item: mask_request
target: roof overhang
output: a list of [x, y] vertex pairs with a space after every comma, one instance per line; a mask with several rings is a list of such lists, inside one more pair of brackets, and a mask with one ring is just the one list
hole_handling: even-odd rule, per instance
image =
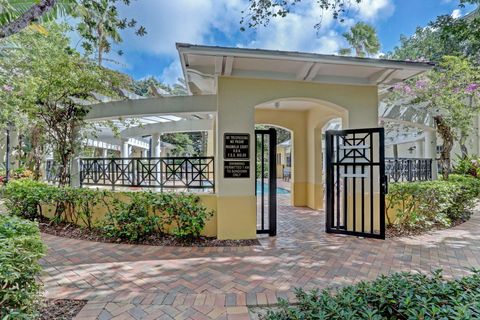
[[216, 94], [216, 80], [217, 76], [311, 82], [352, 85], [391, 85], [418, 75], [434, 67], [434, 63], [351, 57], [283, 51], [206, 46], [177, 43], [177, 49], [179, 53], [183, 72], [191, 94]]

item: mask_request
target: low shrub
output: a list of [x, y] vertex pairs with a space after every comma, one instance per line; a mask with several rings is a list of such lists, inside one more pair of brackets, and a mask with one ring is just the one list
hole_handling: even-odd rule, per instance
[[178, 237], [185, 238], [193, 238], [198, 237], [205, 226], [206, 221], [212, 216], [212, 212], [205, 208], [200, 202], [200, 198], [194, 194], [174, 193], [155, 193], [148, 191], [146, 192], [124, 193], [123, 195], [129, 199], [125, 201], [121, 201], [117, 198], [108, 199], [104, 202], [109, 211], [105, 218], [103, 228], [109, 236], [132, 241], [139, 240], [151, 235], [156, 232], [166, 233], [169, 232]]
[[212, 212], [207, 209], [200, 203], [200, 199], [197, 195], [181, 193], [157, 193], [149, 191], [115, 193], [110, 191], [84, 188], [58, 187], [27, 179], [19, 179], [8, 183], [4, 191], [5, 205], [11, 214], [32, 220], [43, 217], [42, 207], [48, 206], [53, 213], [52, 222], [72, 222], [76, 224], [82, 222], [88, 228], [94, 228], [97, 222], [93, 221], [93, 212], [97, 206], [105, 206], [108, 212], [100, 225], [108, 236], [125, 240], [136, 241], [158, 232], [163, 233], [170, 232], [177, 237], [188, 238], [198, 237], [205, 226], [207, 220], [212, 216]]
[[278, 311], [269, 311], [265, 318], [269, 320], [340, 319], [369, 319], [373, 320], [390, 319], [476, 319], [480, 318], [480, 271], [473, 271], [472, 275], [449, 281], [443, 279], [441, 271], [436, 271], [430, 276], [421, 274], [403, 273], [398, 273], [386, 276], [382, 276], [371, 282], [361, 282], [353, 286], [349, 286], [339, 289], [335, 294], [327, 290], [306, 292], [301, 289], [296, 290], [298, 305], [290, 306], [286, 301], [282, 300]]
[[110, 199], [110, 204], [104, 203], [108, 208], [108, 212], [103, 223], [102, 227], [108, 236], [125, 240], [135, 241], [141, 239], [142, 239], [155, 233], [160, 219], [158, 216], [152, 215], [150, 213], [151, 201], [150, 193], [144, 192], [125, 195], [130, 199], [125, 202], [115, 198]]
[[394, 183], [390, 185], [386, 200], [388, 205], [387, 210], [395, 210], [395, 220], [393, 221], [387, 216], [388, 224], [394, 224], [401, 227], [413, 229], [427, 229], [436, 224], [445, 226], [449, 226], [455, 221], [468, 218], [470, 211], [474, 205], [476, 200], [480, 195], [480, 180], [472, 177], [456, 175], [450, 175], [449, 180], [443, 180], [416, 182]]
[[38, 274], [41, 269], [38, 263], [38, 259], [42, 257], [45, 252], [45, 248], [41, 240], [38, 226], [36, 223], [12, 216], [0, 215], [0, 319], [29, 319], [34, 317], [39, 302], [41, 286], [35, 281]]
[[6, 186], [4, 191], [5, 205], [7, 209], [11, 214], [33, 220], [42, 216], [41, 203], [49, 203], [52, 199], [52, 195], [54, 191], [51, 186], [44, 183], [28, 179], [11, 180]]
[[213, 213], [202, 205], [198, 196], [192, 194], [161, 193], [157, 194], [153, 194], [152, 201], [152, 207], [156, 215], [161, 217], [163, 226], [172, 226], [171, 234], [184, 238], [191, 238], [200, 236], [200, 232], [204, 229], [206, 221], [212, 217]]
[[453, 171], [455, 174], [471, 176], [476, 177], [480, 177], [480, 158], [476, 156], [469, 156], [471, 157], [463, 158], [459, 157], [457, 161], [457, 164], [454, 166]]

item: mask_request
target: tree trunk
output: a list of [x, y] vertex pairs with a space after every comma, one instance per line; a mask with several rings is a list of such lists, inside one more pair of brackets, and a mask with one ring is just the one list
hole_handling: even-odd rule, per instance
[[437, 128], [437, 132], [439, 133], [442, 138], [443, 142], [443, 146], [440, 158], [440, 161], [442, 168], [443, 173], [442, 174], [444, 179], [448, 179], [450, 171], [451, 163], [450, 155], [453, 148], [453, 133], [451, 127], [446, 124], [443, 116], [439, 115], [434, 117], [434, 120]]
[[44, 144], [42, 143], [42, 139], [43, 133], [41, 127], [35, 125], [30, 131], [29, 136], [29, 140], [31, 145], [31, 149], [29, 153], [26, 157], [27, 159], [26, 161], [28, 169], [32, 171], [34, 180], [39, 180], [41, 176], [41, 166], [44, 154]]
[[26, 27], [31, 23], [38, 20], [41, 16], [53, 8], [57, 1], [58, 0], [40, 0], [39, 2], [31, 7], [24, 13], [19, 17], [3, 26], [0, 27], [0, 39], [5, 38], [19, 32]]
[[461, 150], [461, 155], [462, 159], [467, 159], [468, 157], [468, 149], [466, 145], [467, 136], [466, 136], [463, 134], [461, 134], [459, 142]]

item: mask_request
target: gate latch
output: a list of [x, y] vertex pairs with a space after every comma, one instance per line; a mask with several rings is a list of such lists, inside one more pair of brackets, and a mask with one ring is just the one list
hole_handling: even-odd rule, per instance
[[384, 194], [388, 194], [388, 184], [389, 184], [388, 180], [388, 176], [386, 175], [384, 175], [383, 182], [382, 181], [382, 186], [384, 190]]

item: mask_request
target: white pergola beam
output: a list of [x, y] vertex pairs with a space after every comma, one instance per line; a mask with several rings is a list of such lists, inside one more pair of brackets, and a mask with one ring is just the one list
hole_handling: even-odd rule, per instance
[[217, 99], [216, 95], [201, 95], [199, 96], [176, 96], [157, 98], [153, 98], [134, 100], [124, 100], [92, 105], [90, 110], [86, 117], [87, 121], [95, 121], [112, 120], [120, 118], [124, 118], [150, 116], [165, 114], [181, 114], [209, 112], [217, 112]]
[[145, 126], [128, 128], [122, 131], [119, 135], [123, 138], [136, 137], [156, 134], [179, 132], [189, 132], [204, 131], [213, 130], [214, 122], [213, 120], [205, 119], [199, 120], [185, 120], [170, 122], [150, 124]]
[[425, 139], [425, 134], [421, 134], [423, 135], [419, 135], [413, 136], [415, 135], [410, 135], [406, 137], [401, 138], [387, 137], [385, 139], [385, 144], [386, 146], [398, 144], [403, 144], [415, 142], [420, 141]]
[[421, 129], [425, 131], [436, 131], [436, 129], [426, 125], [408, 121], [397, 119], [383, 117], [379, 117], [379, 121], [383, 121], [396, 123], [405, 125]]

